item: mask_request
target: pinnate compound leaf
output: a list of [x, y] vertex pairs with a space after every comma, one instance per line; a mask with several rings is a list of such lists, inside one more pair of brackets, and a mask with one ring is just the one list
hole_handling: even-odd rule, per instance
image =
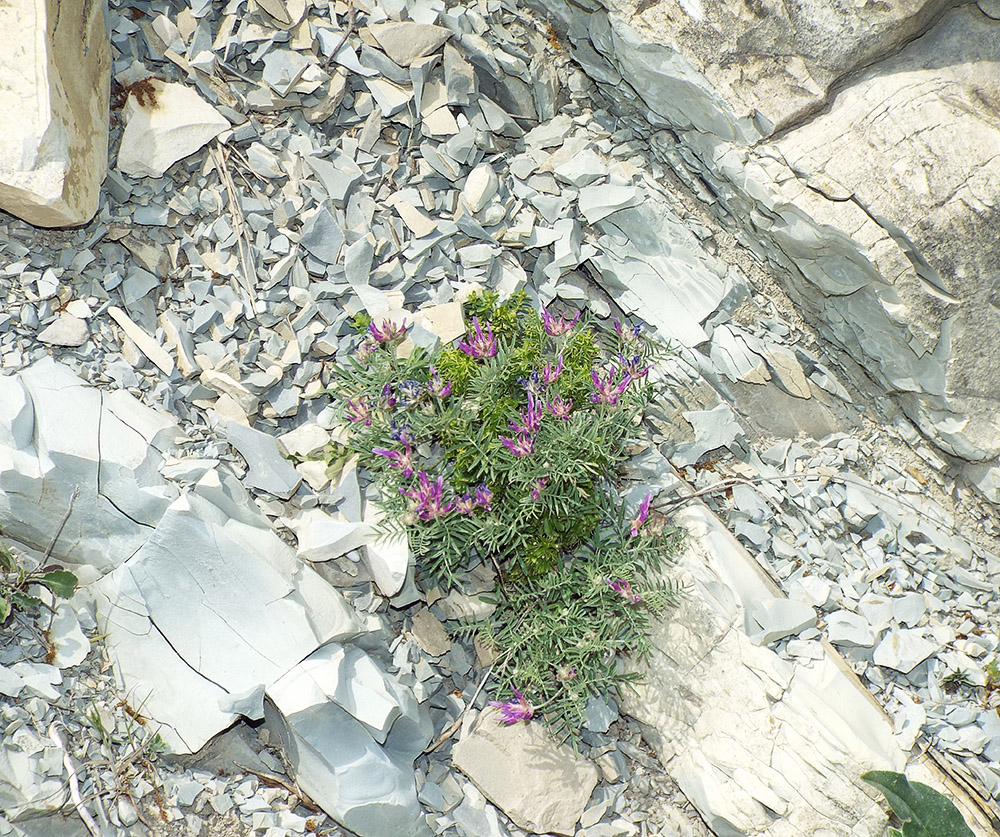
[[0, 596], [0, 625], [5, 623], [11, 612], [11, 601], [5, 596]]
[[862, 779], [880, 790], [886, 798], [895, 814], [904, 822], [902, 837], [975, 837], [954, 804], [949, 799], [932, 788], [919, 782], [910, 782], [903, 774], [891, 771], [870, 771], [862, 775]]
[[64, 570], [54, 570], [46, 573], [36, 579], [37, 583], [46, 587], [56, 596], [62, 598], [71, 598], [78, 582], [77, 577], [71, 572]]

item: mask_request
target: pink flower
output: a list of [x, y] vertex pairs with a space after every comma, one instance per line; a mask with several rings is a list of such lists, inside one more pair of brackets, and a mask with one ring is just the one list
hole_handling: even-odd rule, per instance
[[641, 324], [637, 324], [631, 328], [627, 328], [618, 320], [614, 318], [613, 325], [615, 330], [625, 343], [630, 343], [634, 342], [638, 339], [641, 329]]
[[475, 510], [477, 506], [476, 502], [470, 494], [466, 493], [454, 501], [454, 507], [460, 514], [471, 515]]
[[565, 420], [569, 418], [573, 402], [572, 398], [564, 400], [561, 396], [557, 395], [548, 402], [546, 406], [549, 412], [557, 418]]
[[562, 354], [558, 354], [557, 365], [554, 369], [550, 362], [546, 362], [545, 366], [542, 372], [542, 380], [546, 385], [550, 385], [557, 380], [563, 370], [563, 361]]
[[543, 410], [543, 401], [536, 399], [534, 394], [528, 391], [528, 410], [520, 412], [521, 424], [511, 421], [509, 423], [510, 429], [516, 433], [524, 435], [532, 434], [538, 431]]
[[487, 323], [487, 334], [484, 335], [477, 317], [473, 317], [473, 323], [475, 334], [467, 341], [459, 342], [458, 348], [466, 354], [476, 358], [483, 358], [496, 356], [498, 349], [497, 341], [494, 336], [491, 324]]
[[380, 327], [373, 321], [369, 324], [368, 331], [369, 335], [376, 343], [381, 344], [389, 342], [400, 337], [405, 333], [406, 327], [406, 322], [405, 318], [399, 327], [389, 319], [383, 319]]
[[502, 444], [513, 453], [515, 457], [519, 457], [532, 454], [535, 451], [533, 445], [534, 441], [533, 437], [521, 433], [516, 440], [502, 436], [499, 437]]
[[543, 308], [542, 315], [543, 325], [544, 329], [549, 336], [560, 336], [570, 332], [580, 319], [581, 311], [577, 311], [575, 317], [571, 320], [566, 320], [561, 314], [557, 320], [545, 310]]
[[615, 384], [616, 370], [612, 365], [605, 381], [600, 377], [596, 370], [592, 370], [591, 377], [595, 391], [591, 395], [591, 402], [616, 405], [620, 397], [631, 382], [632, 378], [627, 373], [619, 383]]
[[633, 379], [645, 377], [653, 365], [645, 363], [640, 355], [634, 355], [628, 360], [623, 354], [619, 353], [618, 358], [623, 367], [623, 372]]
[[408, 490], [400, 488], [400, 492], [411, 499], [411, 512], [418, 518], [422, 520], [429, 520], [442, 516], [452, 510], [455, 506], [455, 500], [443, 502], [444, 477], [440, 476], [432, 481], [424, 470], [418, 474], [418, 487]]
[[391, 467], [400, 469], [406, 478], [411, 477], [414, 471], [410, 444], [404, 441], [404, 452], [383, 448], [373, 448], [372, 452], [378, 456], [382, 456], [389, 460]]
[[372, 422], [373, 411], [366, 396], [362, 396], [355, 400], [350, 400], [346, 402], [347, 418], [351, 423], [363, 422], [365, 426], [370, 426]]
[[536, 502], [541, 498], [541, 493], [544, 489], [548, 481], [548, 478], [537, 478], [534, 482], [534, 486], [530, 495], [532, 502]]
[[435, 369], [434, 366], [430, 366], [431, 377], [427, 384], [427, 390], [433, 396], [439, 398], [447, 397], [451, 392], [451, 381], [443, 382], [440, 376]]
[[508, 726], [521, 721], [528, 722], [533, 716], [533, 709], [520, 691], [513, 689], [513, 693], [515, 697], [507, 702], [490, 701], [489, 705], [499, 709], [499, 715], [498, 722]]
[[632, 523], [630, 530], [630, 535], [634, 537], [638, 536], [640, 528], [645, 524], [649, 516], [649, 512], [652, 496], [652, 492], [648, 492], [642, 501], [639, 508], [639, 514]]
[[642, 596], [637, 593], [633, 593], [628, 581], [618, 578], [613, 581], [610, 579], [604, 579], [606, 583], [625, 600], [633, 604], [636, 604], [642, 601]]
[[475, 489], [475, 499], [477, 504], [486, 511], [490, 511], [493, 497], [492, 491], [483, 483]]

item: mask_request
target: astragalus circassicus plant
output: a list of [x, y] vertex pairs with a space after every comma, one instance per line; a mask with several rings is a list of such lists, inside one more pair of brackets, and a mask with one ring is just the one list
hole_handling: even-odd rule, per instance
[[487, 621], [462, 627], [474, 631], [496, 654], [494, 676], [498, 691], [515, 697], [494, 703], [504, 724], [542, 717], [564, 736], [578, 732], [587, 698], [618, 689], [634, 676], [622, 673], [620, 656], [646, 653], [650, 617], [677, 600], [679, 586], [656, 580], [662, 562], [675, 554], [678, 537], [651, 509], [648, 494], [634, 516], [626, 514], [614, 482], [653, 390], [647, 379], [655, 351], [634, 326], [602, 331], [573, 317], [534, 312], [521, 292], [499, 305], [496, 293], [471, 296], [464, 308], [470, 331], [457, 345], [399, 356], [406, 324], [358, 319], [361, 336], [353, 356], [341, 362], [334, 394], [350, 432], [348, 444], [379, 485], [387, 534], [405, 527], [423, 586], [458, 586], [467, 570], [482, 562], [497, 568], [496, 608]]

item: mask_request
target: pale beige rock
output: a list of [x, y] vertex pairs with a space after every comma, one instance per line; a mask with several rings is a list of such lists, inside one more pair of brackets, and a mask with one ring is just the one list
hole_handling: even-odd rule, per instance
[[537, 834], [549, 833], [572, 835], [598, 780], [598, 770], [566, 745], [557, 746], [545, 728], [537, 722], [519, 723], [506, 727], [498, 723], [496, 710], [490, 709], [481, 714], [474, 730], [453, 747], [453, 763], [496, 805], [520, 827]]
[[416, 641], [425, 652], [435, 657], [439, 657], [451, 650], [451, 640], [443, 625], [431, 611], [425, 608], [413, 614], [411, 630]]
[[450, 30], [439, 26], [408, 21], [373, 24], [368, 29], [391, 60], [405, 68], [436, 51], [452, 36]]
[[0, 141], [0, 208], [34, 225], [46, 227], [75, 226], [87, 223], [96, 212], [107, 163], [110, 57], [104, 21], [105, 0], [10, 0], [0, 5]]
[[137, 177], [160, 177], [176, 162], [190, 155], [230, 128], [229, 122], [193, 89], [181, 84], [164, 82], [158, 79], [149, 79], [141, 90], [133, 89], [123, 110], [127, 121], [122, 137], [117, 162], [118, 169], [126, 174]]
[[89, 338], [89, 329], [86, 321], [68, 314], [63, 314], [38, 334], [38, 341], [51, 345], [69, 347], [77, 347], [83, 345]]
[[169, 376], [174, 371], [174, 362], [172, 357], [157, 343], [155, 339], [129, 318], [125, 312], [116, 306], [110, 306], [107, 312], [137, 348], [165, 374]]
[[779, 386], [791, 395], [804, 399], [811, 398], [811, 390], [802, 368], [792, 351], [783, 347], [775, 346], [769, 350], [766, 360]]

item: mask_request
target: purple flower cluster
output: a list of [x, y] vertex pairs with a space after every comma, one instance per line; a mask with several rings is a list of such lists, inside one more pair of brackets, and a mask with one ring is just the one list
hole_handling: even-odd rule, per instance
[[498, 349], [498, 345], [490, 323], [486, 322], [487, 332], [485, 335], [477, 317], [473, 318], [474, 335], [467, 340], [459, 342], [458, 347], [464, 353], [476, 358], [484, 358], [496, 356]]
[[414, 471], [412, 456], [412, 450], [409, 441], [404, 441], [404, 451], [397, 451], [385, 448], [373, 448], [372, 452], [389, 460], [391, 467], [400, 469], [405, 478], [409, 478], [413, 475]]
[[590, 400], [595, 403], [613, 405], [617, 404], [620, 397], [632, 382], [633, 378], [626, 372], [620, 381], [615, 380], [618, 374], [616, 368], [612, 365], [608, 371], [606, 379], [601, 377], [596, 370], [591, 370], [591, 378], [595, 391], [590, 395]]
[[535, 479], [530, 496], [532, 502], [537, 502], [541, 499], [541, 494], [548, 482], [548, 478], [544, 477]]
[[623, 341], [627, 343], [635, 342], [639, 337], [641, 330], [641, 324], [637, 324], [630, 328], [623, 325], [618, 319], [613, 319], [613, 326], [616, 332]]
[[383, 344], [391, 342], [402, 336], [405, 332], [407, 326], [405, 318], [399, 326], [389, 319], [383, 319], [381, 325], [377, 325], [374, 321], [370, 322], [368, 329], [368, 335], [376, 344]]
[[652, 492], [648, 492], [640, 504], [638, 515], [632, 523], [629, 534], [633, 537], [637, 537], [641, 528], [647, 521], [649, 517], [649, 513], [652, 496]]
[[490, 701], [489, 705], [499, 710], [498, 722], [508, 726], [523, 721], [527, 722], [533, 717], [534, 711], [522, 693], [514, 688], [514, 698], [505, 702]]
[[423, 469], [418, 475], [418, 486], [409, 490], [400, 488], [400, 493], [410, 498], [410, 511], [420, 520], [432, 520], [450, 512], [455, 507], [455, 500], [443, 501], [444, 482], [443, 476], [439, 476], [433, 481]]
[[[461, 514], [471, 514], [477, 509], [490, 510], [493, 496], [485, 482], [475, 489], [474, 495], [466, 493], [460, 497], [444, 501], [445, 484], [443, 475], [432, 480], [425, 471], [421, 470], [417, 476], [418, 485], [408, 490], [400, 487], [399, 492], [410, 499], [410, 513], [420, 520], [431, 520], [441, 517], [455, 509]], [[374, 453], [384, 456], [383, 449], [372, 449]]]
[[534, 437], [523, 434], [514, 439], [503, 436], [499, 437], [502, 444], [516, 457], [520, 457], [532, 454], [534, 451]]
[[636, 604], [642, 601], [642, 595], [633, 592], [629, 582], [620, 578], [615, 579], [605, 579], [606, 584], [628, 602], [632, 604]]
[[528, 435], [537, 433], [543, 412], [544, 404], [540, 399], [536, 399], [534, 395], [528, 392], [528, 409], [520, 412], [521, 423], [519, 424], [512, 420], [509, 423], [510, 429], [516, 433], [523, 435]]
[[543, 327], [546, 333], [550, 336], [561, 336], [571, 332], [579, 320], [581, 315], [581, 311], [577, 311], [574, 317], [570, 320], [565, 319], [561, 314], [558, 320], [546, 310], [543, 309], [542, 314]]
[[573, 399], [563, 399], [561, 396], [557, 395], [547, 402], [546, 407], [549, 412], [557, 418], [565, 420], [569, 419], [573, 402]]
[[444, 382], [432, 364], [429, 369], [431, 376], [427, 384], [427, 390], [433, 397], [440, 398], [447, 397], [451, 392], [451, 381]]
[[358, 398], [346, 401], [347, 418], [351, 423], [363, 422], [365, 426], [371, 426], [374, 411], [367, 397], [363, 395]]

